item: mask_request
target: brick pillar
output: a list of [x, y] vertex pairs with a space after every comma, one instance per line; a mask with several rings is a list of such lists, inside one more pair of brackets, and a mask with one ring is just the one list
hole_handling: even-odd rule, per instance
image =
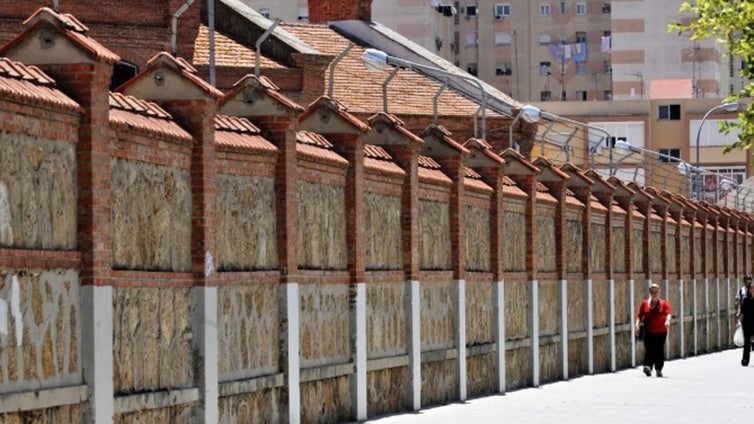
[[302, 84], [300, 96], [298, 100], [299, 103], [306, 106], [320, 97], [326, 94], [328, 81], [328, 69], [335, 56], [296, 53], [292, 55], [296, 65], [302, 69]]
[[192, 348], [194, 352], [195, 383], [199, 389], [200, 404], [197, 420], [207, 424], [217, 422], [219, 415], [218, 399], [219, 395], [218, 378], [217, 289], [213, 276], [214, 272], [213, 255], [215, 244], [215, 185], [216, 165], [215, 138], [215, 121], [218, 105], [214, 98], [202, 99], [161, 101], [160, 105], [170, 112], [176, 122], [192, 135], [196, 141], [193, 148], [191, 160], [192, 220], [191, 252], [192, 272], [194, 283], [192, 290], [191, 321], [193, 333]]
[[309, 21], [312, 23], [326, 23], [330, 21], [353, 20], [358, 20], [371, 21], [371, 16], [372, 0], [309, 0]]
[[[632, 255], [633, 235], [633, 203], [631, 198], [628, 194], [623, 196], [617, 195], [613, 195], [613, 199], [627, 212], [624, 221], [624, 244], [622, 248], [626, 270], [626, 288], [625, 293], [627, 300], [627, 308], [628, 306], [632, 332], [633, 330], [633, 324], [637, 309], [634, 298], [633, 261]], [[636, 366], [636, 342], [634, 337], [630, 337], [631, 349], [631, 367]], [[613, 181], [610, 183], [619, 184]]]
[[582, 216], [582, 240], [581, 267], [583, 274], [583, 288], [585, 297], [584, 308], [584, 315], [586, 324], [587, 338], [587, 365], [589, 374], [593, 374], [594, 370], [594, 307], [593, 296], [592, 265], [590, 259], [591, 236], [592, 230], [591, 226], [592, 220], [591, 189], [588, 187], [580, 187], [572, 189], [577, 198], [584, 204], [584, 208]]

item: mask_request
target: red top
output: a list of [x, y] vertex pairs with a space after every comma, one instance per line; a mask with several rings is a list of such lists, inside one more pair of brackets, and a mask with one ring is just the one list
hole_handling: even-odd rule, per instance
[[[645, 324], [648, 333], [659, 334], [668, 332], [665, 323], [667, 316], [671, 314], [671, 309], [669, 304], [666, 300], [660, 299], [660, 303], [656, 310], [652, 315], [649, 321]], [[644, 299], [640, 304], [637, 316], [637, 319], [640, 320], [644, 317], [650, 315], [651, 311], [649, 303], [650, 299]]]

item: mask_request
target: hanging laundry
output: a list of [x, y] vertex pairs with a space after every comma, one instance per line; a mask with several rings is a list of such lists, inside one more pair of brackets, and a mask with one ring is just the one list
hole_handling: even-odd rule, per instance
[[580, 43], [576, 43], [574, 47], [575, 52], [572, 57], [574, 61], [579, 62], [585, 62], [587, 58], [587, 47], [586, 42], [582, 42]]
[[611, 47], [611, 36], [603, 36], [601, 39], [601, 47], [600, 51], [604, 53], [606, 53], [610, 51]]
[[558, 62], [562, 62], [564, 58], [563, 55], [563, 47], [564, 46], [553, 43], [548, 46], [550, 50], [554, 60]]
[[570, 43], [565, 45], [563, 45], [563, 56], [565, 60], [571, 59], [572, 55], [572, 51]]

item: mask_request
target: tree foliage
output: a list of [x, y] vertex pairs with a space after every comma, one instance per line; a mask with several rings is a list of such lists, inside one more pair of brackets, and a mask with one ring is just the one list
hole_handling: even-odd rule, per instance
[[[690, 12], [696, 15], [698, 19], [693, 19], [688, 22], [675, 22], [669, 25], [668, 31], [678, 31], [679, 35], [690, 34], [691, 40], [695, 40], [714, 37], [723, 43], [726, 49], [726, 54], [741, 60], [744, 64], [741, 75], [746, 83], [741, 93], [732, 93], [725, 101], [736, 101], [754, 96], [754, 0], [697, 0], [695, 4], [684, 2], [679, 9], [680, 12]], [[738, 114], [738, 122], [728, 123], [722, 123], [721, 127], [725, 132], [729, 132], [737, 128], [741, 130], [738, 140], [731, 145], [725, 147], [725, 152], [737, 149], [749, 149], [754, 139], [754, 104], [748, 100], [748, 106]]]

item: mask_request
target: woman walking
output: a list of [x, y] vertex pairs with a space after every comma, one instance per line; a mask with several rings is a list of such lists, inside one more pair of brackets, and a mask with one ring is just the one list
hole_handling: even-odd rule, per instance
[[[668, 302], [660, 298], [660, 286], [652, 283], [649, 287], [649, 298], [644, 300], [640, 303], [636, 319], [635, 333], [638, 337], [640, 325], [643, 325], [645, 332], [644, 337], [645, 353], [643, 365], [643, 371], [646, 376], [650, 376], [653, 366], [657, 377], [661, 377], [665, 359], [665, 345], [668, 329], [670, 325], [671, 315], [671, 309]], [[754, 308], [754, 301], [751, 306]], [[751, 317], [754, 319], [754, 312]]]
[[748, 285], [748, 291], [745, 297], [742, 296], [740, 310], [741, 320], [744, 336], [744, 346], [743, 357], [741, 362], [742, 366], [748, 366], [750, 357], [751, 344], [750, 341], [753, 334], [754, 336], [754, 284]]

